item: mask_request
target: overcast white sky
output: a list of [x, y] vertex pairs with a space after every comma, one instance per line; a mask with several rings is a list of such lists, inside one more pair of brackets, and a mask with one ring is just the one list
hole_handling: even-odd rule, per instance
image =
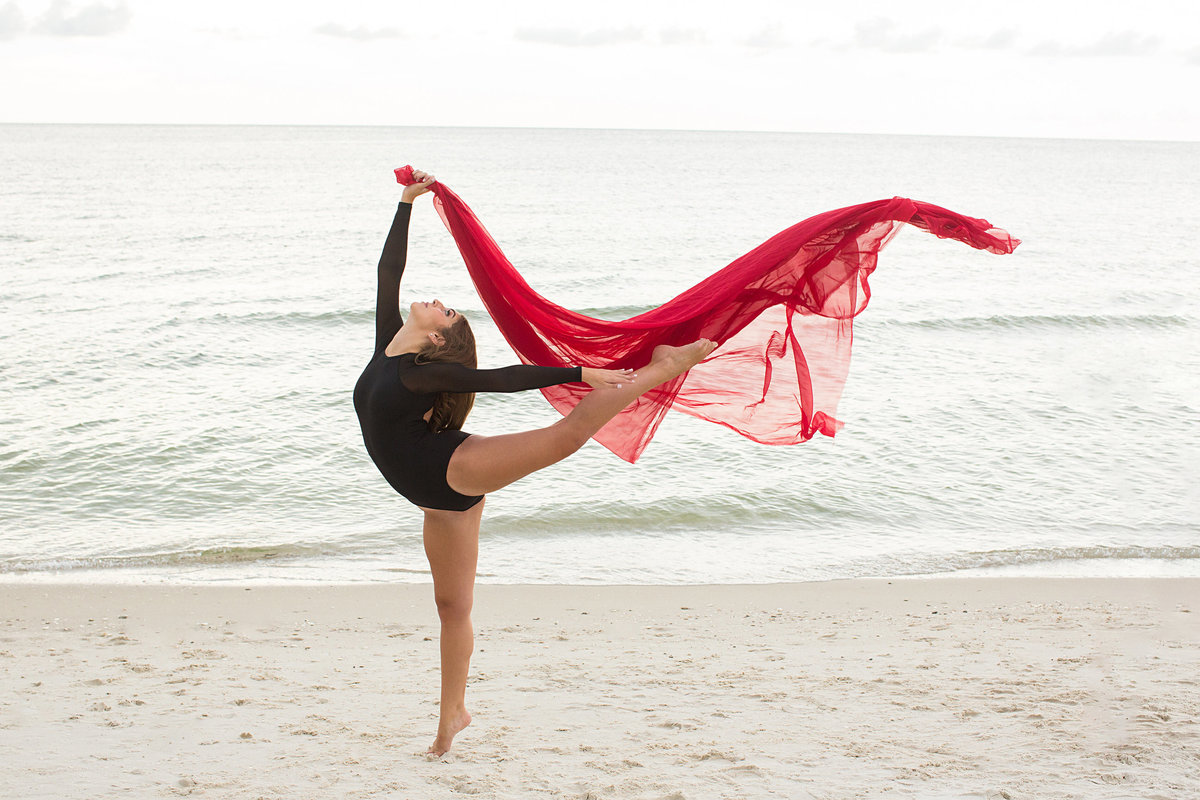
[[712, 129], [1200, 140], [1200, 3], [1190, 0], [939, 2], [867, 0], [846, 5], [775, 0], [727, 0], [721, 3], [612, 0], [586, 4], [564, 0], [293, 1], [223, 0], [183, 3], [166, 0], [0, 0], [0, 122], [92, 122], [406, 124]]

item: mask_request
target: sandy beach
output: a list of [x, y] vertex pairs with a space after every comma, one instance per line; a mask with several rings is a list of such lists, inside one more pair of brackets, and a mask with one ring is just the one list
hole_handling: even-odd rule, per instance
[[663, 587], [480, 586], [475, 604], [476, 648], [467, 700], [475, 720], [441, 761], [423, 757], [436, 726], [437, 620], [428, 585], [314, 586], [149, 586], [10, 584], [0, 586], [0, 795], [13, 798], [202, 797], [589, 798], [1172, 798], [1200, 797], [1200, 579], [957, 579], [843, 581], [787, 585]]

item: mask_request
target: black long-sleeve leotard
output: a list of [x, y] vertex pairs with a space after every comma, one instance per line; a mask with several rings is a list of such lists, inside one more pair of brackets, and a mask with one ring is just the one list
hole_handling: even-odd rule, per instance
[[398, 301], [399, 284], [405, 267], [411, 204], [401, 202], [398, 208], [379, 263], [374, 354], [355, 386], [353, 398], [368, 453], [388, 483], [403, 496], [420, 507], [464, 511], [478, 503], [483, 496], [466, 496], [452, 490], [446, 480], [446, 470], [453, 452], [470, 434], [458, 430], [430, 431], [425, 417], [440, 392], [513, 392], [581, 380], [581, 369], [519, 365], [497, 369], [479, 370], [452, 363], [416, 363], [413, 352], [390, 356], [384, 352], [403, 324]]

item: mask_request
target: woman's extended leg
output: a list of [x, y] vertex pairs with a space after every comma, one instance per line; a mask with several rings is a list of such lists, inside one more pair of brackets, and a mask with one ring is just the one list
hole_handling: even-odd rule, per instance
[[438, 731], [434, 742], [428, 750], [429, 754], [440, 756], [450, 749], [454, 736], [471, 722], [471, 718], [465, 707], [465, 691], [473, 645], [471, 614], [478, 553], [479, 530], [484, 501], [463, 512], [426, 509], [423, 534], [424, 548], [431, 567], [436, 602], [440, 619], [441, 685]]
[[605, 424], [642, 394], [695, 366], [716, 347], [710, 340], [700, 340], [684, 347], [657, 347], [652, 361], [639, 371], [635, 382], [616, 388], [594, 389], [563, 419], [548, 427], [526, 432], [488, 437], [472, 436], [463, 441], [451, 456], [447, 471], [447, 481], [453, 490], [466, 495], [481, 495], [497, 490], [529, 474], [559, 461], [576, 451]]

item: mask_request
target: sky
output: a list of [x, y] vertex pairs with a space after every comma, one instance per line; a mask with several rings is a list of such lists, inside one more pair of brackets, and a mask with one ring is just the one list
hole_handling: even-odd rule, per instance
[[0, 122], [414, 125], [687, 129], [1177, 140], [1200, 141], [1200, 4], [1193, 0], [941, 2], [865, 0], [844, 5], [775, 0], [669, 2], [614, 0], [593, 4], [559, 1], [365, 0], [271, 2], [222, 0], [182, 3], [165, 0], [0, 0]]

